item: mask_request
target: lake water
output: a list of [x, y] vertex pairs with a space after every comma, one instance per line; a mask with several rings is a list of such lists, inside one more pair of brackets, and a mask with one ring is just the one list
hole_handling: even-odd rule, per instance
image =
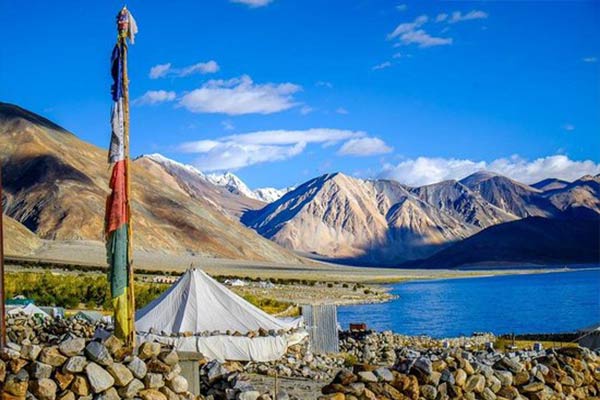
[[397, 333], [412, 335], [426, 334], [435, 337], [450, 337], [477, 332], [492, 332], [496, 334], [513, 333], [543, 333], [568, 332], [600, 322], [600, 269], [566, 272], [427, 281], [417, 281], [395, 284], [391, 292], [400, 298], [387, 303], [366, 305], [343, 306], [338, 308], [338, 321], [345, 330], [350, 322], [366, 322], [369, 328], [380, 330], [391, 330]]

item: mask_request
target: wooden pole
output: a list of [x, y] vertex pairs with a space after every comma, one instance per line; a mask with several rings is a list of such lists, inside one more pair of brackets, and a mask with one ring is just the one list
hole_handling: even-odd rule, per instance
[[135, 337], [134, 316], [135, 312], [134, 283], [132, 234], [133, 232], [132, 226], [133, 224], [131, 209], [131, 178], [130, 145], [130, 121], [129, 98], [129, 85], [127, 65], [127, 59], [128, 49], [126, 39], [123, 37], [121, 46], [122, 52], [123, 91], [124, 130], [125, 170], [126, 189], [127, 191], [126, 202], [126, 206], [128, 217], [127, 240], [128, 245], [127, 254], [128, 280], [128, 296], [129, 306], [128, 325], [131, 329], [127, 341], [130, 348], [135, 347]]
[[4, 270], [4, 246], [3, 217], [2, 192], [2, 167], [0, 162], [0, 349], [4, 348], [6, 344], [6, 327], [5, 300], [5, 288], [4, 281], [5, 277]]

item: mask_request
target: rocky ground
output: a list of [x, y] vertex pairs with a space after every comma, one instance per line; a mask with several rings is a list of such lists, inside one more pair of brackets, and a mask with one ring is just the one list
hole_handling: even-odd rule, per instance
[[[490, 334], [438, 340], [423, 336], [415, 337], [394, 334], [390, 332], [346, 332], [340, 333], [340, 354], [314, 355], [307, 342], [292, 346], [281, 360], [267, 363], [218, 362], [205, 359], [200, 361], [201, 400], [314, 400], [318, 399], [361, 400], [443, 400], [447, 399], [504, 400], [600, 399], [600, 356], [579, 347], [501, 352], [493, 349], [494, 336]], [[177, 353], [157, 344], [144, 344], [133, 354], [125, 354], [121, 342], [112, 336], [102, 341], [90, 339], [96, 327], [77, 319], [46, 320], [18, 315], [8, 318], [9, 345], [0, 355], [0, 386], [3, 391], [1, 400], [57, 400], [138, 398], [144, 400], [190, 400], [187, 382], [180, 375]]]

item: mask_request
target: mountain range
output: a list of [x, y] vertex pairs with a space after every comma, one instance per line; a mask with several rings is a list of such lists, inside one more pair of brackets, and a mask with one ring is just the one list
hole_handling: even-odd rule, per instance
[[[7, 254], [31, 254], [45, 241], [91, 240], [99, 243], [103, 242], [104, 212], [110, 171], [105, 150], [85, 142], [58, 125], [40, 116], [12, 104], [0, 103], [0, 159], [4, 189], [2, 199], [4, 212], [7, 216]], [[134, 246], [138, 249], [197, 254], [209, 257], [263, 261], [306, 263], [304, 259], [266, 239], [239, 223], [236, 216], [248, 209], [263, 206], [263, 202], [234, 194], [223, 188], [195, 178], [193, 172], [181, 169], [176, 173], [149, 157], [141, 157], [132, 162], [132, 182]]]
[[[419, 187], [411, 187], [392, 180], [355, 178], [339, 173], [325, 174], [292, 188], [282, 189], [265, 188], [252, 190], [234, 173], [208, 174], [158, 154], [138, 156], [132, 163], [135, 248], [231, 259], [310, 264], [309, 258], [364, 265], [446, 267], [491, 263], [533, 263], [598, 262], [600, 199], [600, 176], [585, 176], [573, 182], [549, 178], [530, 186], [497, 174], [481, 171], [458, 181], [450, 180]], [[0, 161], [2, 165], [4, 218], [7, 234], [7, 254], [33, 254], [48, 241], [88, 240], [102, 242], [104, 204], [108, 191], [109, 168], [105, 150], [85, 142], [51, 121], [14, 105], [0, 102]]]

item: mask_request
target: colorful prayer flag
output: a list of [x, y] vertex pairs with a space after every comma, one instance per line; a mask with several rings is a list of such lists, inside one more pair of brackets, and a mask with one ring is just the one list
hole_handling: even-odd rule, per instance
[[127, 145], [128, 141], [128, 108], [128, 96], [126, 71], [127, 39], [133, 43], [133, 38], [137, 30], [135, 21], [127, 9], [123, 8], [117, 16], [118, 40], [113, 50], [111, 58], [111, 73], [113, 80], [111, 91], [113, 102], [111, 114], [111, 139], [108, 157], [109, 164], [113, 164], [110, 185], [111, 194], [107, 198], [105, 222], [106, 245], [109, 270], [108, 276], [110, 285], [110, 290], [114, 312], [114, 332], [116, 336], [125, 340], [129, 345], [133, 345], [135, 331], [134, 326], [134, 301], [131, 244], [131, 217], [129, 201], [129, 158]]

